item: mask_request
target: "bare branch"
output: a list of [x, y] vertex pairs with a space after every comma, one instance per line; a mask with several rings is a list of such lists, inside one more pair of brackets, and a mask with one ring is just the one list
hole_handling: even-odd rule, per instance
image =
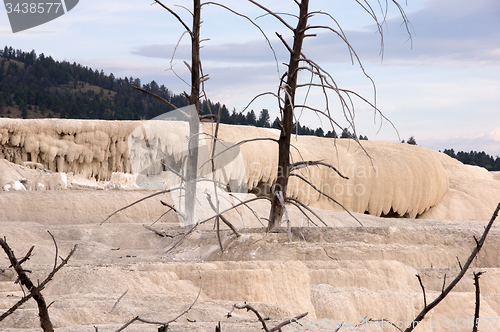
[[287, 49], [289, 53], [293, 53], [293, 50], [292, 49], [284, 39], [281, 34], [280, 35], [277, 31], [276, 34], [277, 36]]
[[187, 31], [192, 35], [192, 31], [191, 30], [180, 17], [179, 15], [169, 8], [163, 4], [159, 1], [157, 0], [153, 0], [157, 3], [172, 14], [183, 26], [186, 30]]
[[241, 310], [246, 309], [247, 311], [251, 311], [256, 315], [258, 319], [261, 323], [264, 331], [269, 332], [281, 331], [283, 327], [292, 323], [296, 323], [299, 320], [304, 317], [308, 314], [307, 312], [296, 316], [286, 320], [274, 327], [270, 329], [267, 327], [266, 320], [269, 320], [269, 318], [263, 318], [257, 310], [245, 302], [245, 304], [241, 306], [234, 304], [232, 310], [225, 316], [228, 318], [232, 316], [232, 312], [233, 312], [235, 308]]
[[281, 18], [278, 14], [273, 11], [272, 11], [259, 3], [253, 0], [249, 0], [249, 2], [253, 3], [253, 4], [262, 9], [272, 16], [276, 18], [285, 26], [292, 31], [294, 31], [294, 28], [292, 27]]
[[318, 226], [307, 214], [300, 205], [293, 201], [289, 200], [287, 200], [287, 202], [293, 205], [298, 208], [301, 213], [315, 226], [318, 227]]
[[150, 226], [152, 226], [157, 223], [160, 219], [174, 209], [170, 208], [168, 209], [170, 210], [168, 210], [158, 217]]
[[[220, 231], [220, 217], [218, 216], [215, 218], [216, 230], [217, 239], [218, 241], [221, 254], [221, 258], [223, 261], [224, 257], [224, 249], [221, 238]], [[216, 212], [217, 212], [215, 209], [213, 210]]]
[[180, 211], [177, 210], [174, 205], [172, 205], [161, 200], [160, 199], [160, 203], [165, 206], [169, 207], [169, 209], [166, 213], [162, 214], [162, 216], [169, 212], [171, 210], [172, 210], [185, 219], [186, 218], [185, 214]]
[[[180, 314], [173, 319], [168, 322], [167, 322], [166, 326], [167, 325], [175, 321], [182, 316], [190, 311], [197, 301], [198, 300], [201, 293], [202, 287], [201, 283], [200, 281], [200, 286], [199, 291], [196, 298], [195, 299], [189, 307]], [[201, 275], [200, 278], [201, 280]]]
[[332, 169], [341, 177], [348, 180], [349, 178], [343, 175], [333, 166], [329, 164], [325, 163], [321, 161], [299, 161], [301, 162], [297, 162], [290, 165], [290, 172], [303, 168], [311, 166], [321, 165]]
[[326, 197], [341, 207], [354, 219], [362, 226], [364, 227], [364, 226], [352, 213], [339, 202], [320, 190], [309, 181], [302, 176], [298, 174], [292, 173], [290, 173], [290, 176], [294, 176], [299, 178], [308, 184], [315, 190], [320, 194]]
[[413, 41], [411, 33], [409, 29], [409, 27], [411, 24], [406, 14], [401, 6], [396, 0], [392, 0], [392, 1], [396, 6], [400, 12], [401, 15], [408, 34], [409, 35], [409, 39], [411, 42], [411, 48], [413, 45]]
[[109, 219], [116, 214], [128, 208], [145, 200], [153, 197], [159, 195], [171, 192], [175, 190], [184, 190], [184, 187], [177, 187], [165, 190], [154, 193], [135, 201], [132, 203], [124, 207], [117, 210], [111, 214], [104, 220], [100, 223], [100, 225], [104, 224]]
[[281, 331], [281, 328], [294, 322], [295, 322], [304, 317], [309, 313], [307, 312], [302, 314], [301, 314], [294, 317], [290, 319], [284, 321], [270, 330], [268, 332]]
[[185, 10], [189, 13], [192, 15], [190, 16], [194, 16], [193, 12], [189, 9], [187, 7], [180, 5], [176, 4], [173, 6], [178, 7], [179, 7]]
[[260, 97], [267, 95], [271, 95], [275, 97], [283, 102], [285, 101], [278, 95], [272, 92], [265, 92], [257, 95], [243, 108], [242, 113], [246, 111], [254, 101]]
[[458, 256], [456, 256], [457, 261], [460, 268], [461, 270], [462, 268], [462, 266]]
[[41, 292], [45, 286], [61, 268], [65, 265], [76, 250], [76, 244], [65, 259], [63, 259], [59, 266], [55, 266], [51, 272], [42, 283], [37, 286], [35, 286], [26, 274], [26, 272], [19, 263], [12, 250], [4, 239], [0, 238], [0, 245], [4, 250], [8, 257], [12, 265], [19, 277], [20, 283], [26, 287], [29, 291], [29, 294], [24, 297], [0, 317], [0, 321], [1, 321], [12, 313], [30, 298], [34, 298], [37, 303], [39, 312], [40, 321], [40, 325], [45, 332], [53, 332], [53, 327], [49, 317], [48, 310], [45, 300]]
[[75, 252], [77, 248], [77, 245], [75, 244], [68, 255], [67, 254], [66, 258], [62, 259], [61, 263], [47, 276], [45, 280], [40, 283], [38, 287], [39, 290], [42, 290], [48, 282], [52, 280], [53, 276], [65, 265], [67, 264], [69, 260]]
[[395, 324], [393, 323], [389, 320], [385, 319], [381, 319], [375, 320], [371, 318], [369, 319], [363, 319], [365, 320], [361, 323], [360, 324], [356, 324], [356, 327], [367, 324], [373, 322], [383, 322], [387, 323], [397, 329], [402, 332], [401, 328], [400, 328]]
[[54, 269], [57, 267], [58, 253], [58, 247], [56, 241], [54, 237], [48, 229], [47, 231], [52, 238], [53, 241], [55, 246], [55, 258], [53, 270]]
[[[415, 323], [422, 321], [426, 314], [441, 302], [458, 283], [465, 274], [471, 264], [481, 249], [492, 226], [494, 222], [497, 217], [500, 210], [500, 203], [499, 203], [490, 220], [484, 231], [482, 236], [478, 243], [472, 252], [467, 261], [457, 276], [443, 292], [432, 302], [421, 311], [413, 321]], [[404, 332], [409, 332], [413, 330], [413, 324], [409, 324], [411, 325]]]
[[295, 206], [300, 206], [304, 208], [310, 212], [312, 214], [320, 221], [326, 226], [328, 226], [329, 225], [325, 223], [322, 218], [309, 207], [303, 203], [301, 201], [291, 197], [287, 197], [287, 202], [295, 203], [297, 205]]
[[191, 66], [185, 61], [182, 62], [186, 65], [186, 66], [191, 74], [192, 71]]
[[[290, 16], [298, 19], [299, 17], [296, 15], [284, 12], [274, 12], [278, 15]], [[260, 15], [255, 18], [255, 20], [256, 20], [263, 17], [270, 15], [269, 13], [265, 13], [265, 14]]]
[[26, 302], [33, 297], [33, 294], [29, 293], [30, 294], [26, 295], [14, 305], [7, 311], [0, 316], [0, 322], [7, 317], [13, 313], [21, 306]]
[[[245, 303], [244, 305], [240, 306], [239, 306], [235, 304], [233, 306], [233, 311], [234, 309], [234, 308], [239, 309], [247, 309], [247, 311], [252, 311], [257, 317], [261, 323], [263, 327], [263, 328], [266, 332], [270, 332], [265, 322], [265, 320], [260, 314], [257, 310], [248, 304]], [[228, 315], [230, 318], [230, 313]]]
[[132, 87], [134, 88], [145, 93], [154, 97], [163, 102], [169, 106], [176, 110], [187, 119], [189, 120], [190, 119], [190, 115], [179, 109], [174, 105], [169, 102], [163, 98], [153, 93], [139, 87], [133, 86]]
[[417, 274], [416, 276], [418, 279], [420, 285], [422, 289], [424, 302], [424, 307], [426, 307], [427, 306], [426, 297], [425, 289], [420, 276]]
[[233, 198], [234, 198], [240, 202], [252, 212], [256, 219], [260, 222], [262, 226], [264, 226], [261, 220], [261, 219], [255, 211], [255, 210], [250, 207], [246, 202], [247, 201], [243, 201], [238, 197], [237, 196], [230, 193], [229, 195]]
[[118, 332], [122, 331], [126, 328], [136, 321], [138, 321], [147, 324], [156, 325], [160, 325], [165, 326], [168, 324], [161, 322], [143, 319], [138, 316], [137, 316], [133, 318], [124, 325], [117, 330], [115, 331]]
[[287, 229], [288, 239], [291, 244], [292, 241], [291, 229], [290, 220], [288, 214], [288, 210], [287, 210], [283, 196], [283, 192], [281, 191], [279, 191], [274, 194], [278, 197], [278, 198], [284, 212], [285, 220], [283, 220], [287, 222]]
[[[220, 217], [225, 224], [232, 230], [237, 237], [240, 237], [241, 235], [235, 227], [229, 221], [229, 220], [222, 215], [218, 215], [217, 217]], [[214, 210], [217, 214], [218, 210], [214, 205], [212, 201], [211, 196], [209, 193], [206, 193], [207, 197], [208, 197], [208, 201], [213, 210]]]
[[[174, 68], [173, 60], [174, 62], [175, 55], [180, 44], [185, 34], [188, 34], [188, 31], [184, 31], [182, 35], [180, 37], [176, 44], [173, 52], [171, 57], [170, 64], [170, 68], [166, 70], [172, 70], [172, 71], [177, 78], [178, 78], [187, 85], [191, 88], [192, 87], [190, 83], [189, 83], [185, 80], [179, 75], [177, 73], [174, 69], [173, 66]], [[185, 91], [184, 93], [185, 97], [189, 100], [189, 96]]]
[[247, 16], [240, 13], [228, 7], [216, 2], [206, 2], [201, 5], [213, 5], [221, 7], [225, 9], [238, 16], [242, 17], [246, 19], [259, 30], [266, 40], [269, 46], [273, 53], [273, 55], [275, 60], [278, 73], [279, 73], [279, 70], [277, 57], [274, 49], [269, 39], [265, 33], [259, 25], [255, 23], [252, 19]]
[[142, 226], [147, 229], [148, 230], [149, 230], [162, 237], [168, 237], [173, 238], [173, 236], [171, 235], [166, 234], [164, 231], [160, 231], [153, 228], [149, 226], [145, 225]]
[[[30, 257], [35, 246], [32, 246], [29, 250], [27, 254], [26, 254], [24, 258], [19, 261], [19, 264], [21, 264], [30, 259]], [[13, 266], [12, 265], [10, 266], [9, 267], [9, 268]]]
[[202, 224], [218, 216], [220, 216], [225, 213], [242, 205], [245, 205], [253, 201], [264, 199], [270, 200], [270, 198], [263, 196], [259, 197], [255, 197], [245, 201], [237, 204], [220, 212], [219, 214], [215, 215], [201, 221], [199, 221], [191, 227], [189, 231], [187, 232], [177, 241], [165, 252], [168, 253], [178, 246], [184, 239], [194, 231], [197, 226]]
[[[311, 12], [310, 15], [317, 14], [324, 15], [328, 17], [333, 21], [334, 21], [338, 28], [340, 32], [341, 37], [343, 40], [347, 40], [347, 38], [341, 26], [337, 20], [330, 14], [326, 12], [318, 11], [313, 11], [315, 12]], [[354, 62], [353, 57], [352, 51], [350, 47], [348, 47], [351, 56], [351, 60], [352, 64]]]
[[127, 294], [128, 290], [128, 288], [117, 300], [111, 309], [108, 313], [110, 313], [114, 310], [117, 305], [126, 294]]
[[[136, 321], [138, 321], [147, 324], [156, 325], [160, 325], [165, 328], [165, 327], [169, 328], [168, 327], [169, 324], [174, 322], [181, 317], [190, 311], [194, 305], [197, 301], [201, 293], [201, 285], [200, 283], [200, 288], [197, 296], [190, 306], [186, 309], [180, 314], [173, 319], [167, 322], [161, 322], [148, 320], [141, 318], [138, 316], [136, 316], [129, 321], [124, 325], [117, 330], [115, 331], [118, 332], [123, 331], [123, 330]], [[165, 331], [167, 330], [163, 330], [161, 331]]]
[[200, 167], [201, 168], [213, 159], [217, 157], [227, 151], [235, 147], [249, 142], [258, 141], [263, 141], [267, 140], [277, 142], [278, 144], [278, 140], [276, 139], [265, 137], [267, 138], [256, 138], [244, 140], [237, 143], [227, 148], [211, 157], [211, 158], [203, 163]]

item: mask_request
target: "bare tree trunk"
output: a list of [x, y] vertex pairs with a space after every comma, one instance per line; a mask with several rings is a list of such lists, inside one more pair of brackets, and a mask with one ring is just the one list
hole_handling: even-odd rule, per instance
[[474, 271], [473, 276], [474, 276], [475, 294], [475, 307], [474, 320], [474, 324], [472, 332], [478, 332], [479, 319], [480, 309], [480, 294], [479, 277], [484, 273], [482, 272], [475, 273]]
[[200, 25], [201, 9], [200, 0], [193, 0], [193, 23], [191, 36], [192, 50], [191, 77], [191, 93], [189, 97], [191, 105], [194, 105], [196, 111], [191, 116], [189, 121], [190, 135], [188, 146], [188, 158], [186, 172], [185, 205], [186, 223], [196, 223], [195, 216], [196, 188], [198, 163], [199, 123], [199, 119], [198, 115], [199, 109], [200, 81], [200, 57], [199, 53], [200, 47]]
[[281, 191], [285, 200], [290, 170], [290, 152], [291, 138], [293, 123], [293, 116], [297, 83], [298, 70], [308, 17], [308, 8], [309, 0], [302, 0], [300, 4], [300, 10], [299, 19], [297, 26], [294, 30], [294, 42], [292, 51], [290, 57], [286, 81], [285, 92], [285, 102], [283, 112], [281, 131], [279, 142], [279, 155], [277, 180], [274, 188], [268, 227], [268, 232], [279, 226], [284, 212], [276, 192]]

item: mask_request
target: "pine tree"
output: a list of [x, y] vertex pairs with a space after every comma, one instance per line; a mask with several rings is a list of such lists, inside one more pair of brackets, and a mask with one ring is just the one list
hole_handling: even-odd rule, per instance
[[270, 118], [269, 111], [266, 109], [262, 109], [260, 113], [259, 118], [257, 121], [257, 126], [260, 127], [264, 127], [269, 128], [270, 126]]
[[406, 143], [412, 145], [417, 145], [417, 143], [414, 137], [415, 136], [411, 136], [407, 141]]
[[252, 109], [247, 115], [246, 118], [246, 124], [249, 125], [255, 126], [257, 123], [257, 121], [255, 113]]

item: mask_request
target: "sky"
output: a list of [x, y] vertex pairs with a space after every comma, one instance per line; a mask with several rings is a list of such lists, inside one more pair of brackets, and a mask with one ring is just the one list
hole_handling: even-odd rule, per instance
[[[356, 133], [368, 136], [370, 140], [398, 141], [414, 136], [419, 145], [435, 150], [453, 148], [457, 151], [483, 151], [494, 156], [500, 156], [500, 0], [410, 0], [399, 2], [409, 21], [409, 35], [398, 8], [392, 2], [365, 0], [310, 0], [311, 10], [328, 12], [336, 21], [323, 14], [315, 14], [308, 23], [317, 26], [330, 26], [338, 31], [337, 23], [341, 26], [349, 42], [357, 53], [364, 69], [375, 84], [375, 92], [371, 80], [366, 77], [357, 62], [352, 63], [348, 48], [332, 30], [318, 29], [304, 42], [304, 54], [329, 72], [339, 87], [356, 91], [378, 108], [390, 122], [375, 115], [373, 108], [360, 100], [354, 100]], [[2, 45], [52, 56], [56, 60], [74, 62], [120, 77], [139, 77], [143, 84], [153, 80], [177, 94], [190, 88], [175, 74], [188, 81], [188, 71], [182, 61], [190, 59], [189, 39], [179, 22], [165, 10], [151, 0], [82, 0], [70, 11], [55, 20], [22, 32], [12, 33], [5, 7], [0, 8], [0, 37], [3, 41]], [[222, 0], [222, 4], [248, 17], [244, 19], [215, 4], [203, 5], [201, 38], [205, 39], [201, 53], [203, 71], [210, 77], [205, 86], [207, 97], [213, 101], [223, 103], [231, 110], [242, 111], [258, 93], [278, 91], [279, 77], [287, 70], [283, 64], [289, 60], [286, 50], [276, 36], [276, 31], [292, 44], [291, 31], [248, 1]], [[314, 128], [322, 126], [325, 132], [331, 129], [329, 121], [306, 109], [297, 109], [296, 116], [300, 123]], [[307, 94], [303, 88], [296, 103], [303, 104], [306, 97], [308, 105], [323, 110], [327, 107], [321, 90], [313, 89]], [[276, 98], [268, 96], [257, 100], [248, 107], [258, 114], [263, 107], [269, 109], [273, 120], [279, 113]], [[293, 0], [263, 1], [263, 4], [280, 13], [297, 14], [297, 7]], [[165, 0], [164, 4], [176, 11], [186, 22], [190, 21], [190, 0]], [[348, 126], [338, 99], [331, 93], [329, 108], [334, 119], [343, 126]], [[358, 3], [369, 3], [382, 24], [383, 46], [372, 17]], [[282, 15], [289, 24], [294, 25], [297, 19], [292, 15]], [[304, 72], [299, 76], [303, 83], [308, 83], [311, 77]], [[271, 43], [272, 51], [261, 31], [253, 25], [258, 24]]]

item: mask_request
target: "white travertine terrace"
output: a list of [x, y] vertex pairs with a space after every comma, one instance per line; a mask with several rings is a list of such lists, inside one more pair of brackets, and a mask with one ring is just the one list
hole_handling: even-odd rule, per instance
[[[291, 150], [293, 162], [304, 160], [320, 160], [335, 167], [350, 180], [343, 179], [334, 171], [323, 166], [315, 166], [295, 171], [351, 211], [362, 213], [367, 212], [375, 216], [392, 215], [415, 217], [422, 215], [431, 219], [457, 218], [456, 208], [469, 209], [475, 216], [481, 210], [489, 210], [500, 198], [500, 188], [490, 173], [477, 167], [465, 166], [443, 154], [421, 147], [405, 144], [374, 141], [362, 141], [362, 148], [352, 140], [321, 138], [310, 136], [293, 136]], [[109, 180], [114, 172], [132, 173], [134, 163], [139, 170], [145, 167], [144, 160], [136, 158], [129, 148], [131, 140], [143, 145], [142, 127], [146, 129], [148, 140], [152, 150], [178, 163], [186, 151], [183, 133], [187, 131], [187, 124], [165, 121], [155, 126], [152, 121], [115, 121], [48, 119], [27, 120], [15, 119], [0, 119], [0, 158], [19, 164], [31, 164], [56, 172], [64, 172], [99, 180]], [[255, 141], [240, 146], [243, 158], [228, 154], [216, 159], [216, 180], [248, 187], [251, 192], [265, 194], [276, 179], [278, 147], [275, 141]], [[337, 210], [341, 208], [296, 177], [291, 177], [287, 194], [312, 207]], [[260, 137], [279, 138], [278, 130], [242, 126], [220, 125], [218, 137], [223, 144], [236, 143], [242, 140]], [[200, 157], [199, 166], [205, 160], [211, 145], [210, 137], [206, 135], [207, 143], [203, 147]], [[212, 135], [215, 124], [203, 123], [202, 130]], [[162, 168], [158, 164], [145, 172], [149, 175], [159, 174]], [[210, 173], [211, 165], [206, 163], [202, 174]], [[483, 186], [482, 194], [478, 184]]]
[[[363, 141], [363, 150], [354, 140], [320, 138], [312, 136], [297, 136], [292, 139], [293, 148], [291, 150], [293, 162], [304, 160], [315, 161], [320, 160], [335, 167], [350, 180], [342, 179], [335, 171], [323, 166], [316, 166], [302, 169], [295, 172], [310, 180], [317, 188], [328, 194], [351, 211], [362, 213], [366, 211], [377, 216], [393, 212], [401, 216], [409, 216], [413, 218], [438, 204], [448, 189], [448, 176], [435, 152], [425, 148], [406, 144], [375, 141]], [[249, 191], [263, 183], [270, 184], [276, 181], [278, 148], [277, 143], [270, 141], [249, 142], [241, 146], [246, 166]], [[340, 207], [296, 177], [291, 177], [287, 194], [317, 208], [330, 209], [340, 209]], [[219, 137], [231, 139], [231, 141], [270, 136], [278, 139], [279, 131], [244, 126], [225, 126], [220, 129]]]
[[23, 120], [19, 119], [0, 119], [0, 158], [19, 164], [26, 162], [33, 162], [42, 164], [44, 168], [48, 169], [54, 172], [70, 172], [102, 180], [111, 178], [111, 172], [130, 172], [130, 167], [127, 140], [130, 133], [139, 123], [132, 121], [67, 120], [63, 119]]

